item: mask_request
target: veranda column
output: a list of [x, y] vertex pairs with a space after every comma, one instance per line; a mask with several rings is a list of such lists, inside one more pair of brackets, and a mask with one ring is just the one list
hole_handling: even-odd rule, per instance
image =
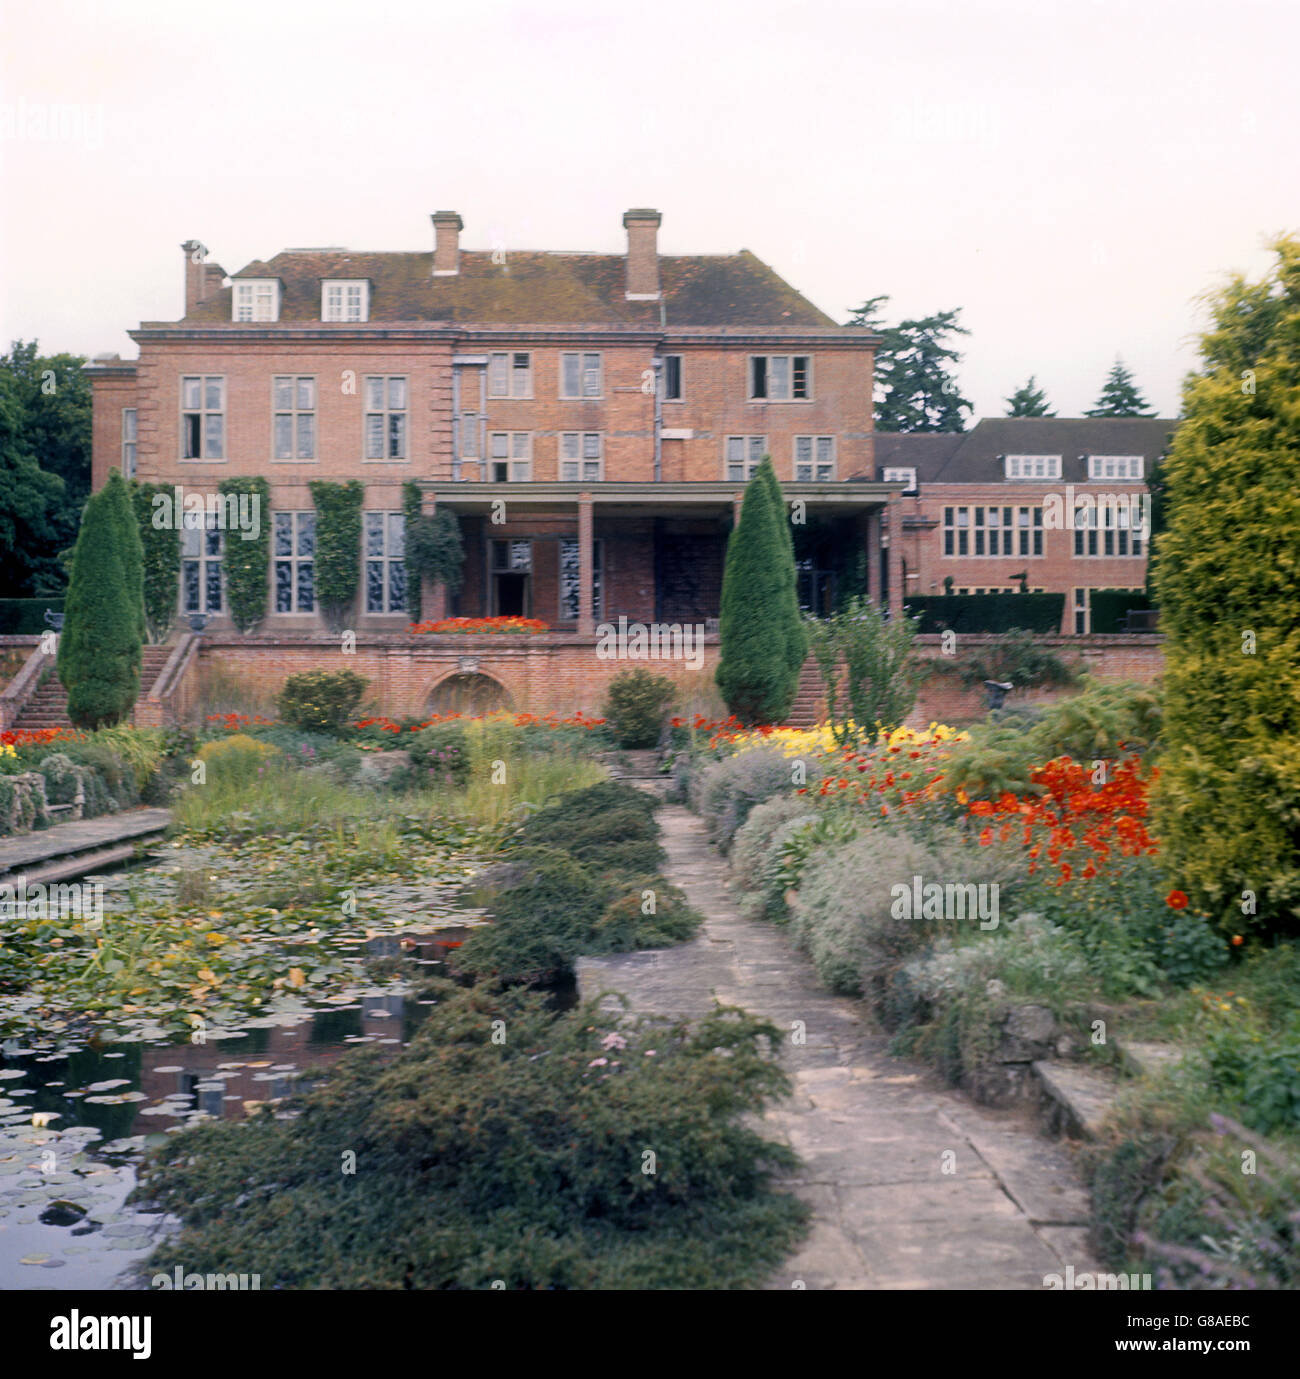
[[888, 594], [891, 617], [902, 618], [904, 594], [902, 524], [900, 495], [892, 492], [889, 503]]
[[867, 595], [871, 604], [879, 606], [881, 596], [881, 514], [879, 509], [871, 509], [866, 516], [864, 536], [867, 566]]
[[[421, 581], [421, 598], [422, 618], [428, 620], [439, 620], [448, 616], [448, 602], [446, 586], [440, 582], [436, 584], [422, 576]], [[431, 516], [437, 511], [436, 493], [430, 492], [425, 495], [421, 510]]]
[[579, 564], [578, 635], [594, 635], [593, 562], [594, 558], [593, 519], [593, 502], [590, 493], [579, 494], [578, 511], [578, 552]]

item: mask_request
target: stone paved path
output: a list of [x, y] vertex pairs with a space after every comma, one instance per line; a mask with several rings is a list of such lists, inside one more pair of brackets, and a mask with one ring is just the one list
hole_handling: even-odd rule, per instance
[[584, 998], [603, 990], [623, 992], [640, 1013], [697, 1016], [716, 1000], [766, 1016], [788, 1031], [802, 1021], [806, 1043], [786, 1042], [784, 1060], [794, 1084], [793, 1097], [767, 1114], [768, 1133], [791, 1144], [805, 1165], [790, 1185], [813, 1209], [812, 1227], [803, 1247], [769, 1283], [771, 1288], [874, 1289], [1042, 1289], [1045, 1274], [1095, 1269], [1086, 1245], [1087, 1198], [1074, 1170], [1069, 1145], [1042, 1139], [1020, 1116], [979, 1108], [917, 1066], [888, 1055], [887, 1042], [858, 1002], [832, 996], [821, 988], [810, 965], [779, 927], [741, 919], [726, 882], [725, 864], [708, 844], [700, 820], [679, 805], [664, 805], [659, 814], [669, 859], [665, 871], [707, 920], [695, 941], [673, 949], [580, 960], [578, 976]]

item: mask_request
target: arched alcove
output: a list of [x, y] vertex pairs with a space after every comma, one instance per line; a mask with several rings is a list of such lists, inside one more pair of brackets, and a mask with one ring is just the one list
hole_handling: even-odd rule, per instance
[[458, 713], [470, 715], [486, 714], [498, 709], [510, 708], [511, 697], [503, 685], [491, 676], [481, 673], [461, 673], [453, 674], [438, 682], [430, 693], [427, 707], [430, 714], [445, 714]]

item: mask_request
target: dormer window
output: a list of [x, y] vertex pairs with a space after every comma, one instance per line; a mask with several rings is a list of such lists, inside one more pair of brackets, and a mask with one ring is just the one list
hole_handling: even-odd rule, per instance
[[1087, 455], [1089, 481], [1111, 480], [1130, 481], [1143, 480], [1144, 460], [1141, 455]]
[[232, 320], [236, 322], [273, 322], [278, 320], [280, 303], [280, 282], [275, 279], [237, 279], [234, 284], [232, 299]]
[[369, 281], [363, 280], [325, 280], [322, 286], [322, 307], [321, 320], [328, 322], [366, 322], [369, 317]]
[[1005, 463], [1005, 477], [1010, 480], [1059, 480], [1061, 476], [1061, 455], [1005, 455], [1004, 459]]
[[917, 476], [915, 467], [883, 467], [882, 478], [884, 482], [903, 481], [906, 485], [904, 494], [915, 494], [917, 490]]

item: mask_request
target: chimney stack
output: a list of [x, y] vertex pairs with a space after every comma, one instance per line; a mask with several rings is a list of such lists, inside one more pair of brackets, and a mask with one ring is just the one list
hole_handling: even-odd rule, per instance
[[225, 271], [218, 265], [207, 262], [208, 249], [198, 240], [188, 240], [181, 245], [185, 258], [185, 314], [189, 315], [195, 308], [220, 290], [225, 277]]
[[659, 300], [660, 294], [657, 235], [662, 216], [655, 209], [636, 208], [626, 212], [622, 220], [628, 235], [626, 282], [626, 299], [631, 300]]
[[440, 211], [432, 215], [435, 232], [435, 245], [433, 265], [433, 276], [453, 276], [459, 273], [459, 234], [463, 227], [463, 222], [459, 214], [451, 211]]

